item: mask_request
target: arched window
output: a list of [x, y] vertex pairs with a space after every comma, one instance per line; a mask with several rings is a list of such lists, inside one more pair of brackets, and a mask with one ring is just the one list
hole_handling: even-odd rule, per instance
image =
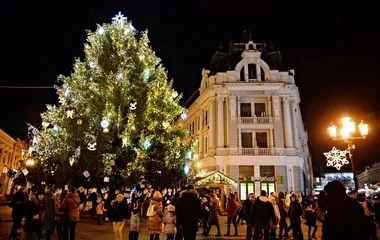
[[244, 67], [242, 67], [240, 71], [240, 81], [245, 81], [245, 76]]
[[248, 64], [248, 76], [249, 80], [256, 79], [257, 79], [256, 66], [255, 64]]

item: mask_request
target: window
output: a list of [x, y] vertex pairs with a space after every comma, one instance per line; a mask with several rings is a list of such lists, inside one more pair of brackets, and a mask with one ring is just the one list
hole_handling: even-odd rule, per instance
[[207, 153], [208, 149], [208, 140], [206, 136], [205, 141], [205, 148], [204, 152]]
[[243, 133], [245, 132], [241, 133], [241, 142], [242, 140], [241, 146], [244, 148], [253, 148], [252, 134], [251, 132]]
[[265, 103], [256, 103], [254, 104], [255, 108], [255, 116], [258, 117], [264, 117], [266, 112], [266, 108]]
[[261, 185], [261, 190], [265, 190], [265, 192], [266, 190], [268, 197], [270, 193], [276, 192], [275, 189], [275, 185], [274, 183], [270, 183], [262, 182]]
[[192, 128], [191, 126], [192, 131], [193, 135], [195, 131], [195, 125], [194, 127], [195, 122], [193, 120], [192, 124]]
[[209, 111], [205, 110], [205, 116], [204, 121], [204, 125], [208, 125], [208, 112]]
[[255, 79], [257, 78], [256, 69], [256, 65], [254, 64], [248, 64], [248, 76], [251, 81], [251, 79]]
[[275, 167], [273, 165], [263, 166], [265, 165], [261, 166], [260, 167], [260, 176], [263, 177], [274, 177], [275, 173]]
[[240, 107], [240, 111], [241, 113], [240, 112], [241, 117], [251, 117], [251, 104], [249, 103], [241, 103]]
[[244, 67], [242, 67], [240, 73], [240, 81], [245, 81], [245, 76]]
[[256, 132], [256, 141], [257, 147], [262, 148], [268, 148], [267, 135], [267, 133], [265, 132]]

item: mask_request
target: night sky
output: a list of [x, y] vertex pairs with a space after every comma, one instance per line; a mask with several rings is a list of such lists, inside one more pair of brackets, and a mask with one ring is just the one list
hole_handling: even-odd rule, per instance
[[[326, 132], [330, 122], [339, 123], [341, 117], [348, 115], [358, 122], [362, 119], [370, 125], [370, 136], [365, 140], [356, 141], [355, 162], [359, 169], [380, 160], [380, 87], [379, 34], [380, 24], [377, 8], [368, 1], [350, 3], [339, 1], [251, 1], [159, 1], [155, 0], [123, 1], [66, 0], [64, 1], [8, 1], [1, 3], [0, 12], [1, 27], [0, 32], [0, 86], [53, 86], [59, 74], [69, 75], [75, 57], [83, 57], [83, 46], [86, 35], [85, 30], [96, 30], [96, 23], [110, 22], [112, 17], [120, 11], [131, 20], [138, 31], [148, 29], [152, 46], [174, 80], [174, 87], [184, 94], [183, 102], [199, 87], [202, 68], [208, 68], [211, 58], [221, 42], [227, 47], [230, 40], [240, 42], [244, 26], [251, 29], [253, 40], [257, 42], [273, 42], [274, 46], [281, 51], [286, 66], [295, 69], [295, 78], [301, 94], [301, 105], [304, 121], [309, 134], [309, 145], [312, 151], [314, 167], [323, 168], [326, 162], [323, 152], [329, 150], [334, 146], [341, 149], [346, 147], [343, 142], [332, 142]], [[57, 96], [54, 89], [10, 89], [0, 88], [0, 127], [12, 136], [24, 138], [26, 130], [26, 123], [40, 124], [39, 113], [44, 110], [44, 104], [57, 102]], [[333, 168], [324, 168], [329, 172]]]

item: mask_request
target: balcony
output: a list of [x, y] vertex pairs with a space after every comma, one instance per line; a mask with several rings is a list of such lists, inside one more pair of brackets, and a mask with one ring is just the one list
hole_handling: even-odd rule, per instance
[[255, 147], [257, 148], [239, 148], [239, 155], [254, 155], [258, 156], [267, 155], [274, 155], [274, 148], [272, 152], [272, 148], [259, 148]]
[[245, 124], [267, 124], [272, 123], [272, 117], [241, 117], [240, 119], [240, 123]]

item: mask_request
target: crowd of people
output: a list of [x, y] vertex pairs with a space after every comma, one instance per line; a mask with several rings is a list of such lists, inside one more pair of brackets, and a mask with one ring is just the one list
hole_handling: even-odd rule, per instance
[[[219, 220], [222, 214], [220, 196], [211, 191], [198, 193], [191, 184], [170, 195], [165, 191], [155, 191], [146, 199], [142, 202], [131, 202], [126, 193], [118, 192], [113, 196], [106, 197], [92, 192], [87, 196], [73, 187], [64, 192], [56, 191], [50, 186], [32, 191], [22, 187], [18, 189], [11, 202], [13, 223], [9, 239], [34, 240], [46, 239], [50, 240], [53, 232], [57, 233], [58, 240], [75, 240], [75, 229], [86, 201], [93, 202], [93, 206], [90, 210], [92, 215], [97, 217], [97, 224], [104, 224], [104, 219], [112, 225], [116, 240], [123, 240], [123, 230], [125, 223], [129, 221], [129, 240], [139, 240], [140, 222], [142, 218], [147, 217], [147, 229], [150, 235], [150, 240], [159, 240], [163, 232], [168, 240], [195, 240], [197, 231], [201, 225], [203, 236], [209, 236], [211, 228], [215, 225], [217, 232], [216, 237], [222, 237]], [[322, 240], [338, 240], [342, 239], [363, 240], [377, 240], [377, 233], [375, 221], [379, 221], [376, 215], [380, 217], [380, 205], [378, 201], [373, 204], [366, 199], [364, 194], [353, 191], [350, 196], [346, 194], [346, 190], [340, 182], [334, 181], [327, 184], [324, 191], [319, 194], [318, 198], [314, 196], [305, 197], [283, 192], [267, 194], [263, 189], [257, 197], [251, 192], [243, 203], [239, 199], [237, 193], [229, 193], [225, 207], [227, 218], [227, 231], [222, 235], [231, 236], [231, 224], [234, 230], [233, 235], [239, 236], [238, 227], [239, 221], [245, 221], [247, 225], [245, 234], [247, 240], [265, 240], [288, 239], [291, 231], [294, 240], [303, 240], [304, 236], [301, 226], [303, 218], [308, 228], [308, 240], [316, 239], [317, 225], [317, 220], [322, 222]]]

